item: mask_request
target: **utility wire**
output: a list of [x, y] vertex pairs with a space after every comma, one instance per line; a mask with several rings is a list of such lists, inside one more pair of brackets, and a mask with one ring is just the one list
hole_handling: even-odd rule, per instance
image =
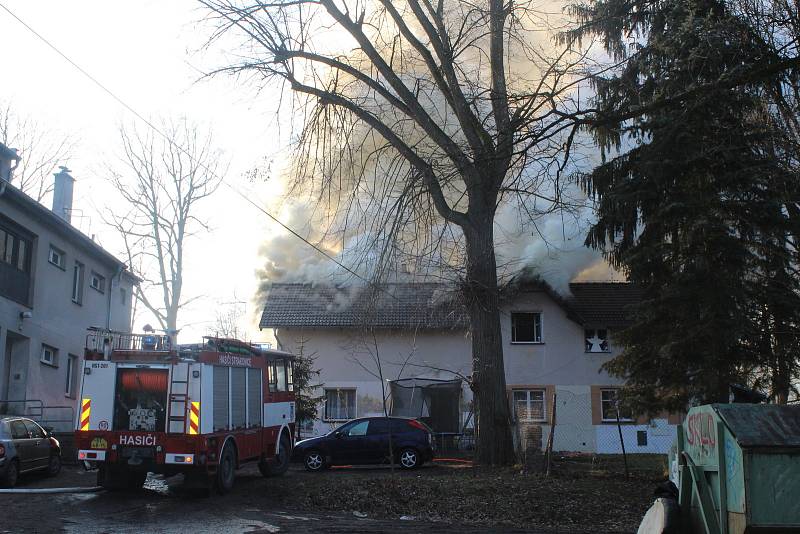
[[400, 299], [376, 283], [365, 278], [307, 239], [255, 202], [248, 196], [229, 183], [222, 177], [217, 174], [201, 161], [197, 160], [184, 148], [175, 142], [161, 130], [120, 97], [91, 74], [74, 61], [51, 42], [18, 16], [4, 4], [0, 1], [0, 7], [19, 23], [109, 96], [117, 102], [169, 143], [175, 146], [189, 158], [216, 178], [224, 185], [273, 221], [321, 255], [328, 259], [352, 275], [373, 287], [385, 293], [396, 300]]

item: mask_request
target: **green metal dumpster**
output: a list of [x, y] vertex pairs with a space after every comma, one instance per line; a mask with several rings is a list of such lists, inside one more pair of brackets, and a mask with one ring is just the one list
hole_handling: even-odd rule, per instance
[[745, 404], [712, 404], [692, 408], [678, 430], [676, 442], [670, 454], [670, 477], [680, 490], [679, 502], [685, 525], [696, 533], [721, 534], [800, 532], [800, 406]]

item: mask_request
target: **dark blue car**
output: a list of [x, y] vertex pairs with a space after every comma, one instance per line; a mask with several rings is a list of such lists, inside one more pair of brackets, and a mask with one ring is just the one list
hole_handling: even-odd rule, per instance
[[293, 451], [292, 462], [302, 462], [308, 471], [318, 471], [333, 465], [345, 465], [389, 463], [391, 459], [405, 469], [413, 469], [432, 459], [434, 454], [432, 429], [416, 419], [397, 417], [371, 417], [356, 419], [348, 422], [324, 436], [303, 440], [297, 443]]

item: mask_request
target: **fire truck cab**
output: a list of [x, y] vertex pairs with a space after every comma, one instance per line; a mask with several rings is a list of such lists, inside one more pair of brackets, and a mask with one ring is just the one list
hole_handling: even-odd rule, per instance
[[204, 337], [202, 343], [172, 347], [168, 336], [129, 334], [91, 328], [87, 336], [76, 435], [77, 459], [98, 468], [98, 484], [112, 490], [141, 487], [149, 471], [169, 475], [184, 473], [187, 484], [210, 488], [213, 484], [221, 494], [233, 488], [236, 469], [246, 462], [256, 462], [263, 476], [283, 474], [288, 468], [294, 433], [295, 397], [293, 383], [293, 355], [265, 348], [261, 345], [226, 338]]

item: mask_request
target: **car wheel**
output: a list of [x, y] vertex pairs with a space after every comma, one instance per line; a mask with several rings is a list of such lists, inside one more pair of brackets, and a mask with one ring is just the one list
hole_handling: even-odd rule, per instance
[[225, 494], [231, 491], [233, 487], [235, 478], [236, 456], [232, 445], [228, 444], [224, 446], [217, 469], [216, 487], [220, 494]]
[[61, 470], [62, 465], [60, 456], [58, 454], [54, 454], [50, 456], [50, 457], [47, 469], [47, 475], [52, 477], [58, 475]]
[[262, 476], [267, 477], [277, 476], [285, 474], [288, 469], [291, 457], [291, 443], [287, 434], [284, 433], [281, 437], [278, 455], [273, 460], [268, 462], [266, 461], [259, 462], [258, 466]]
[[416, 468], [420, 464], [419, 455], [415, 449], [411, 448], [402, 449], [399, 455], [399, 462], [401, 467], [405, 469], [411, 469]]
[[8, 467], [8, 468], [4, 477], [0, 478], [0, 486], [11, 488], [15, 486], [17, 481], [19, 472], [18, 465], [16, 460], [12, 460]]
[[326, 466], [325, 460], [323, 455], [319, 451], [313, 450], [306, 453], [304, 457], [304, 464], [305, 468], [309, 471], [316, 472], [323, 470]]

